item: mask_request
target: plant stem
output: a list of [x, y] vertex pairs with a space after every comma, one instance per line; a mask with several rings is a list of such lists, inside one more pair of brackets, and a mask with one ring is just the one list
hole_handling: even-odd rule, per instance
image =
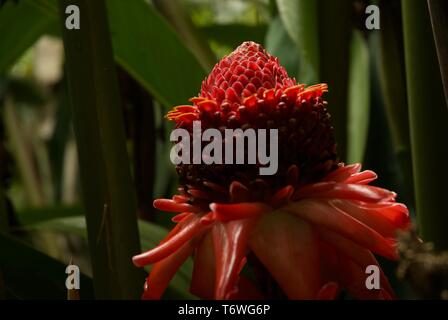
[[[69, 88], [70, 103], [72, 108], [75, 133], [77, 142], [88, 235], [94, 280], [95, 296], [101, 299], [137, 299], [142, 291], [143, 273], [132, 265], [131, 257], [140, 252], [139, 235], [137, 225], [137, 212], [136, 197], [130, 171], [130, 165], [127, 153], [124, 124], [117, 78], [110, 37], [105, 0], [60, 0], [60, 17], [66, 57], [66, 65]], [[65, 8], [69, 5], [79, 6], [81, 19], [79, 30], [75, 29], [70, 30], [65, 28]]]
[[348, 90], [349, 68], [349, 47], [351, 32], [351, 24], [352, 2], [348, 0], [335, 1], [333, 0], [319, 0], [319, 30], [320, 52], [320, 81], [329, 84], [329, 92], [327, 96], [328, 103], [332, 110], [332, 121], [335, 128], [335, 134], [338, 145], [338, 152], [342, 161], [346, 160], [347, 154]]
[[130, 137], [132, 138], [133, 144], [132, 151], [133, 149], [134, 176], [138, 205], [138, 218], [148, 221], [153, 221], [155, 209], [153, 208], [152, 201], [154, 194], [154, 188], [156, 161], [156, 141], [157, 133], [155, 129], [154, 101], [149, 93], [134, 79], [122, 68], [118, 67], [118, 76], [122, 97], [123, 103], [128, 102], [131, 110], [127, 125]]
[[446, 138], [448, 137], [448, 111], [445, 102], [440, 72], [438, 65], [436, 50], [432, 34], [431, 25], [426, 0], [404, 0], [402, 4], [404, 35], [405, 58], [407, 77], [407, 92], [408, 96], [413, 162], [413, 169], [415, 185], [416, 209], [420, 234], [425, 241], [432, 241], [438, 249], [448, 249], [448, 237], [446, 237], [446, 227], [448, 223], [448, 216], [446, 212], [446, 181], [448, 181], [448, 172], [446, 168], [446, 160], [448, 156], [448, 151]]
[[6, 132], [12, 147], [12, 151], [16, 159], [29, 202], [30, 206], [42, 206], [45, 202], [45, 201], [38, 175], [35, 167], [33, 163], [33, 157], [29, 147], [30, 143], [26, 138], [25, 133], [21, 125], [19, 117], [16, 110], [16, 107], [11, 98], [6, 98], [4, 105], [4, 119]]
[[381, 18], [381, 32], [378, 33], [379, 37], [379, 57], [378, 61], [381, 83], [387, 114], [388, 122], [391, 132], [393, 143], [395, 153], [398, 159], [403, 177], [403, 188], [405, 192], [404, 199], [409, 204], [414, 204], [412, 168], [411, 144], [410, 140], [408, 108], [406, 86], [406, 75], [404, 58], [403, 35], [401, 11], [400, 1], [380, 0]]
[[448, 1], [444, 0], [428, 0], [428, 4], [432, 25], [432, 27], [438, 55], [440, 70], [441, 71], [444, 88], [445, 97], [447, 106], [448, 106]]

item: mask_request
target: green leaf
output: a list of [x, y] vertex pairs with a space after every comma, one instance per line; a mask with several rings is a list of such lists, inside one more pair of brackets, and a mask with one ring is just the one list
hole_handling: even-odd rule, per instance
[[446, 182], [448, 178], [448, 170], [445, 169], [448, 156], [448, 148], [446, 148], [446, 137], [448, 137], [448, 111], [445, 100], [442, 82], [427, 4], [426, 0], [416, 0], [412, 1], [402, 1], [404, 41], [408, 99], [414, 174], [416, 209], [419, 231], [424, 241], [434, 242], [436, 248], [442, 250], [448, 250], [448, 238], [446, 234], [446, 226], [448, 222], [448, 216], [446, 212]]
[[267, 51], [273, 55], [278, 57], [281, 65], [287, 70], [288, 74], [292, 76], [296, 74], [299, 69], [299, 58], [298, 54], [291, 54], [291, 52], [298, 52], [297, 46], [292, 40], [286, 31], [282, 22], [280, 18], [276, 17], [271, 23], [268, 30], [265, 43]]
[[313, 83], [317, 82], [320, 70], [319, 55], [319, 46], [318, 5], [316, 0], [277, 0], [277, 4], [280, 16], [286, 29], [290, 36], [295, 42], [299, 50], [301, 63], [300, 67], [300, 71], [298, 75], [300, 82]]
[[370, 88], [369, 55], [367, 43], [359, 31], [354, 31], [351, 39], [349, 77], [349, 93], [348, 102], [349, 106], [348, 123], [348, 163], [362, 163], [364, 156], [368, 133], [370, 98]]
[[75, 206], [71, 207], [60, 205], [55, 205], [57, 206], [38, 208], [30, 208], [15, 212], [19, 221], [23, 225], [27, 225], [41, 222], [47, 220], [55, 218], [64, 218], [69, 217], [78, 216], [84, 213], [82, 207]]
[[111, 25], [111, 32], [116, 60], [161, 102], [167, 106], [185, 103], [191, 97], [197, 94], [201, 83], [206, 74], [204, 70], [194, 56], [181, 41], [179, 37], [171, 28], [155, 11], [152, 7], [142, 0], [131, 0], [127, 1], [117, 0], [107, 0]]
[[[51, 138], [48, 143], [48, 149], [55, 195], [56, 202], [64, 201], [73, 197], [72, 193], [76, 192], [75, 188], [64, 186], [64, 175], [68, 172], [76, 171], [77, 166], [76, 151], [75, 146], [73, 146], [72, 133], [72, 115], [70, 109], [68, 94], [67, 90], [59, 90], [57, 97], [57, 110], [55, 116], [55, 127]], [[73, 177], [73, 179], [68, 180], [69, 186], [77, 183], [77, 177]], [[60, 84], [64, 89], [67, 85], [65, 77]], [[67, 161], [73, 158], [74, 162], [70, 161]], [[69, 171], [64, 173], [64, 169]]]
[[[25, 226], [26, 229], [40, 231], [50, 231], [65, 234], [72, 234], [77, 235], [87, 240], [86, 224], [84, 216], [74, 216], [72, 217], [56, 218]], [[189, 293], [190, 282], [193, 268], [193, 262], [190, 257], [181, 267], [173, 279], [170, 283], [170, 289], [167, 293], [170, 298], [187, 299], [191, 299], [195, 297]], [[157, 246], [160, 242], [167, 234], [168, 230], [158, 225], [141, 220], [139, 220], [138, 225], [140, 233], [141, 246], [143, 251], [149, 250]]]
[[33, 4], [34, 0], [22, 0], [17, 3], [7, 2], [0, 10], [0, 74], [7, 72], [16, 61], [36, 40], [56, 22], [56, 17], [49, 16], [40, 8], [36, 8]]
[[16, 103], [21, 103], [27, 106], [41, 106], [48, 99], [42, 89], [37, 86], [36, 82], [29, 79], [8, 76], [2, 77], [0, 75], [0, 99], [6, 96], [10, 96]]
[[430, 13], [433, 33], [436, 45], [438, 55], [440, 70], [442, 78], [443, 83], [446, 102], [448, 107], [448, 32], [447, 34], [448, 26], [448, 22], [447, 18], [448, 14], [448, 2], [445, 0], [428, 0], [428, 6]]
[[[379, 41], [372, 41], [373, 48], [372, 52], [376, 57], [380, 79], [381, 88], [384, 98], [385, 108], [395, 154], [398, 160], [403, 182], [400, 197], [408, 206], [414, 204], [414, 199], [411, 149], [408, 105], [406, 87], [406, 77], [404, 53], [403, 34], [401, 8], [400, 2], [390, 1], [383, 0], [379, 2], [381, 13], [381, 32], [377, 33], [377, 37]], [[371, 39], [376, 39], [374, 35]]]
[[347, 161], [347, 144], [348, 134], [347, 130], [348, 114], [348, 90], [349, 68], [350, 40], [352, 32], [352, 25], [351, 21], [352, 13], [352, 0], [319, 0], [319, 19], [319, 39], [320, 61], [319, 66], [320, 70], [319, 81], [327, 83], [329, 87], [329, 91], [326, 97], [331, 111], [332, 121], [334, 127], [339, 156], [342, 161]]
[[[106, 0], [113, 46], [116, 61], [159, 101], [167, 107], [184, 103], [191, 97], [196, 95], [204, 78], [206, 73], [199, 62], [168, 23], [159, 15], [153, 7], [143, 0]], [[33, 4], [52, 18], [58, 14], [55, 0], [40, 0]]]
[[[0, 268], [3, 274], [8, 298], [15, 299], [66, 299], [67, 293], [65, 285], [65, 281], [67, 276], [65, 272], [66, 264], [60, 262], [44, 254], [13, 238], [0, 234]], [[81, 273], [80, 284], [81, 282], [81, 299], [93, 299], [93, 289], [91, 279]]]
[[[83, 200], [85, 210], [96, 297], [103, 299], [134, 299], [139, 297], [144, 275], [132, 265], [131, 258], [140, 251], [136, 214], [137, 206], [135, 187], [132, 181], [129, 160], [126, 147], [126, 139], [123, 115], [110, 34], [106, 6], [104, 0], [60, 0], [60, 19], [65, 51], [69, 98], [73, 116], [73, 120], [78, 150]], [[69, 30], [65, 28], [65, 8], [69, 5], [77, 5], [82, 15], [82, 27], [78, 30]]]
[[152, 3], [158, 10], [170, 23], [176, 31], [179, 36], [183, 39], [183, 42], [197, 58], [200, 64], [207, 70], [211, 70], [216, 62], [216, 58], [208, 43], [200, 30], [195, 25], [185, 7], [180, 0], [172, 0], [168, 1], [164, 0], [153, 0]]

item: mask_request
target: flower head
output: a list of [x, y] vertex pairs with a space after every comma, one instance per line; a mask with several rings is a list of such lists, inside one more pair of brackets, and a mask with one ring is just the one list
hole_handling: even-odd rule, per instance
[[[328, 87], [324, 84], [307, 87], [288, 77], [284, 68], [258, 44], [247, 41], [217, 64], [203, 83], [199, 97], [191, 98], [192, 105], [177, 106], [166, 117], [176, 122], [176, 126], [191, 131], [193, 121], [201, 121], [202, 127], [223, 130], [230, 128], [278, 129], [279, 169], [273, 176], [259, 176], [259, 164], [234, 165], [230, 164], [179, 164], [176, 169], [180, 177], [179, 194], [170, 199], [159, 199], [154, 202], [155, 207], [163, 211], [179, 213], [172, 220], [178, 224], [156, 248], [134, 257], [134, 263], [139, 266], [155, 263], [145, 284], [143, 298], [159, 298], [178, 268], [190, 255], [194, 254], [194, 267], [191, 291], [200, 297], [220, 299], [272, 297], [273, 287], [283, 296], [294, 299], [334, 298], [341, 286], [358, 298], [390, 298], [394, 294], [385, 276], [381, 273], [381, 289], [372, 291], [365, 288], [365, 267], [378, 264], [373, 254], [396, 260], [395, 231], [409, 227], [408, 209], [403, 205], [395, 202], [396, 193], [369, 185], [377, 177], [373, 171], [362, 171], [359, 164], [346, 166], [339, 162], [329, 113], [322, 97]], [[246, 266], [259, 275], [258, 281], [252, 281], [241, 272]]]

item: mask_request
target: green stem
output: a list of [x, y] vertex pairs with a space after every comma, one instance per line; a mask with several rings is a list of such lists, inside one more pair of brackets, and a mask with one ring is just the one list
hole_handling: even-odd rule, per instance
[[12, 151], [16, 159], [17, 163], [30, 205], [35, 206], [42, 206], [45, 201], [44, 197], [37, 173], [36, 169], [33, 163], [33, 157], [30, 151], [30, 141], [27, 141], [24, 130], [21, 126], [20, 120], [12, 100], [8, 98], [5, 99], [4, 108], [5, 128], [12, 147]]
[[380, 1], [381, 17], [381, 32], [378, 33], [380, 39], [378, 63], [382, 90], [384, 97], [388, 120], [393, 142], [394, 150], [400, 164], [401, 171], [403, 178], [403, 186], [406, 193], [403, 198], [408, 204], [413, 204], [414, 200], [413, 190], [412, 163], [408, 108], [406, 86], [406, 75], [404, 59], [403, 34], [400, 2], [387, 0]]
[[433, 32], [437, 50], [440, 68], [441, 73], [444, 86], [444, 90], [446, 102], [448, 107], [448, 17], [448, 0], [428, 0], [428, 5], [430, 13], [432, 25]]
[[417, 214], [419, 230], [424, 241], [433, 241], [438, 249], [448, 249], [448, 238], [446, 234], [446, 227], [448, 223], [448, 216], [446, 212], [446, 181], [448, 181], [448, 172], [446, 168], [446, 160], [448, 156], [446, 137], [448, 137], [448, 111], [445, 102], [440, 72], [438, 65], [436, 50], [432, 34], [431, 25], [426, 0], [403, 0], [402, 4], [407, 82], [413, 163]]
[[329, 84], [329, 91], [327, 98], [331, 110], [332, 120], [335, 130], [336, 140], [338, 144], [338, 152], [342, 161], [345, 161], [347, 156], [347, 141], [348, 95], [349, 61], [349, 47], [351, 32], [351, 24], [352, 2], [349, 0], [342, 0], [338, 1], [330, 0], [319, 0], [319, 31], [320, 53], [320, 81]]
[[[99, 299], [137, 299], [142, 291], [143, 273], [132, 265], [132, 256], [140, 252], [139, 235], [137, 225], [137, 210], [135, 190], [131, 177], [129, 160], [127, 154], [125, 132], [115, 65], [113, 55], [106, 9], [104, 0], [60, 0], [60, 17], [66, 57], [66, 63], [70, 102], [72, 109], [78, 152], [89, 243], [93, 271], [95, 294]], [[70, 30], [65, 28], [65, 8], [69, 5], [79, 6], [81, 21], [79, 30], [75, 29]]]

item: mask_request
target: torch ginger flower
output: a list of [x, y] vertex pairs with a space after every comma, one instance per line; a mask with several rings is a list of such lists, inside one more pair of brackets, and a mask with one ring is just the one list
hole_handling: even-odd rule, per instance
[[[288, 76], [284, 68], [257, 43], [246, 42], [217, 64], [202, 85], [199, 97], [190, 99], [193, 105], [177, 106], [166, 117], [176, 122], [176, 126], [191, 131], [193, 121], [201, 121], [202, 127], [219, 129], [232, 128], [279, 129], [279, 170], [274, 176], [259, 176], [258, 165], [179, 164], [176, 168], [180, 178], [180, 193], [171, 199], [154, 200], [154, 206], [162, 211], [179, 213], [173, 219], [177, 224], [157, 247], [134, 257], [133, 262], [138, 266], [154, 264], [144, 286], [143, 299], [159, 299], [179, 267], [191, 255], [195, 256], [191, 287], [191, 293], [206, 299], [272, 298], [271, 291], [263, 287], [263, 280], [270, 279], [281, 295], [290, 299], [334, 299], [341, 287], [358, 299], [389, 299], [395, 294], [381, 270], [381, 290], [366, 290], [366, 266], [378, 264], [373, 253], [389, 259], [397, 259], [395, 232], [409, 227], [410, 222], [407, 207], [395, 201], [396, 193], [368, 184], [377, 178], [373, 171], [361, 171], [361, 164], [345, 165], [338, 160], [332, 127], [323, 94], [328, 90], [325, 84], [306, 87]], [[248, 265], [262, 275], [258, 282], [248, 279], [242, 271]]]

